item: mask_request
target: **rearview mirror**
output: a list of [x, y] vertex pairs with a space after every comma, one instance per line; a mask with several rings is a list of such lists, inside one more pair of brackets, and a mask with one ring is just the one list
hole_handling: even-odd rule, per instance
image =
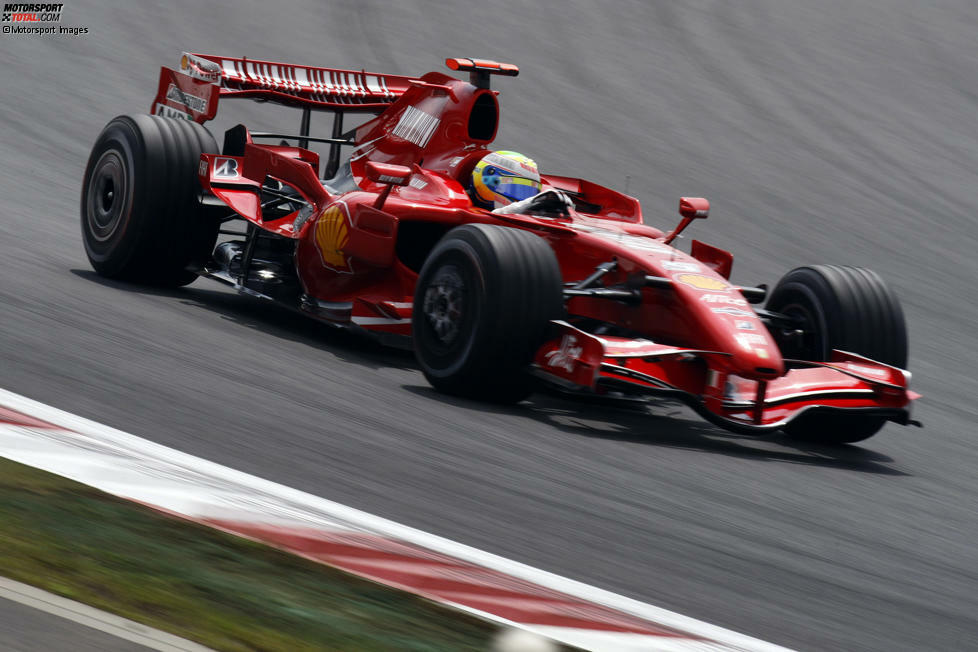
[[366, 175], [368, 179], [377, 183], [401, 186], [407, 185], [413, 173], [412, 168], [405, 166], [393, 164], [375, 162], [371, 161], [366, 163]]
[[690, 219], [704, 219], [708, 217], [710, 206], [709, 202], [706, 198], [696, 197], [680, 197], [679, 212], [682, 217]]
[[674, 230], [664, 237], [665, 244], [669, 244], [695, 219], [704, 219], [708, 217], [710, 205], [707, 199], [699, 197], [680, 197], [679, 212], [683, 218]]

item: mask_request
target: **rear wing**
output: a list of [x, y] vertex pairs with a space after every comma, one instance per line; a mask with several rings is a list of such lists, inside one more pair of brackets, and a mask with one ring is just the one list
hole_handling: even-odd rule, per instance
[[181, 72], [162, 67], [157, 97], [152, 110], [153, 114], [187, 118], [202, 123], [215, 117], [219, 98], [238, 97], [272, 102], [305, 109], [345, 112], [380, 113], [393, 103], [418, 80], [411, 77], [368, 72], [289, 64], [251, 59], [184, 53], [181, 59]]
[[[336, 174], [340, 161], [340, 147], [356, 145], [356, 130], [344, 133], [343, 125], [345, 113], [381, 114], [412, 88], [425, 88], [447, 93], [457, 102], [451, 86], [406, 76], [289, 64], [244, 58], [184, 53], [181, 58], [179, 71], [165, 67], [161, 69], [157, 94], [151, 108], [151, 114], [195, 121], [202, 124], [216, 117], [219, 99], [237, 97], [277, 103], [302, 109], [299, 134], [293, 135], [252, 132], [251, 138], [296, 139], [300, 148], [307, 149], [310, 141], [329, 143], [330, 147], [323, 179]], [[470, 82], [486, 96], [491, 75], [517, 76], [519, 69], [514, 65], [479, 59], [455, 58], [445, 61], [451, 70], [470, 72]], [[398, 129], [417, 130], [417, 120], [424, 119], [426, 128], [433, 129], [441, 120], [415, 108], [413, 113], [404, 112], [392, 133], [399, 138]], [[311, 110], [333, 112], [331, 138], [309, 137]], [[224, 155], [238, 155], [235, 144], [243, 146], [243, 140], [231, 129], [225, 135]], [[499, 109], [492, 99], [491, 137], [476, 142], [490, 142], [494, 137]], [[433, 79], [458, 81], [444, 74]]]

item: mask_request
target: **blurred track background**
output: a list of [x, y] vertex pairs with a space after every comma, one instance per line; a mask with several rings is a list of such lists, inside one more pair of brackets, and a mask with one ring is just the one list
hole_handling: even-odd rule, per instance
[[[110, 4], [66, 1], [62, 24], [91, 28], [80, 37], [0, 35], [0, 386], [164, 444], [478, 547], [780, 644], [806, 649], [963, 649], [978, 646], [978, 539], [975, 434], [978, 201], [978, 8], [969, 0], [786, 0], [647, 2], [344, 2]], [[508, 410], [447, 398], [430, 391], [409, 353], [387, 350], [201, 281], [182, 291], [161, 292], [104, 281], [91, 273], [80, 241], [78, 210], [81, 177], [91, 145], [104, 124], [117, 114], [148, 111], [161, 65], [176, 66], [183, 50], [414, 75], [442, 67], [446, 56], [476, 56], [516, 63], [523, 71], [516, 79], [496, 79], [503, 115], [496, 146], [529, 154], [547, 172], [595, 179], [640, 197], [649, 224], [671, 228], [680, 194], [709, 196], [713, 215], [688, 233], [735, 253], [734, 281], [770, 284], [791, 267], [807, 263], [858, 264], [876, 269], [900, 292], [908, 320], [921, 430], [891, 426], [861, 445], [833, 448], [742, 438], [718, 430], [665, 402], [645, 414], [542, 397]], [[211, 127], [217, 137], [239, 120], [256, 129], [298, 129], [299, 112], [229, 100]]]

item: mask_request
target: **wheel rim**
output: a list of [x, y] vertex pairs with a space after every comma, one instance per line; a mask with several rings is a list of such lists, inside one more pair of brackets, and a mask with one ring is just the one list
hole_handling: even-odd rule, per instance
[[109, 150], [102, 154], [93, 170], [87, 191], [87, 218], [88, 230], [92, 238], [99, 242], [105, 242], [113, 237], [123, 222], [128, 200], [128, 175], [126, 165], [116, 150]]
[[436, 272], [425, 291], [422, 311], [438, 343], [444, 347], [451, 347], [456, 341], [461, 331], [465, 313], [466, 299], [465, 285], [460, 270], [454, 265], [445, 265]]
[[[782, 347], [784, 356], [788, 358], [815, 360], [823, 360], [826, 354], [824, 337], [820, 330], [818, 318], [806, 304], [797, 302], [788, 303], [777, 311], [791, 318], [797, 326], [797, 330], [793, 333], [785, 330], [782, 337]], [[800, 334], [796, 334], [799, 330]]]

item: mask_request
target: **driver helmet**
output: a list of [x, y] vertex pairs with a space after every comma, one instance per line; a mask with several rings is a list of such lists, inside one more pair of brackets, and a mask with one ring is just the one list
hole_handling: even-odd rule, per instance
[[529, 198], [539, 193], [541, 189], [540, 176], [535, 162], [528, 157], [514, 151], [498, 151], [489, 153], [477, 163], [472, 173], [472, 189], [471, 193], [473, 201], [478, 206], [492, 210]]

